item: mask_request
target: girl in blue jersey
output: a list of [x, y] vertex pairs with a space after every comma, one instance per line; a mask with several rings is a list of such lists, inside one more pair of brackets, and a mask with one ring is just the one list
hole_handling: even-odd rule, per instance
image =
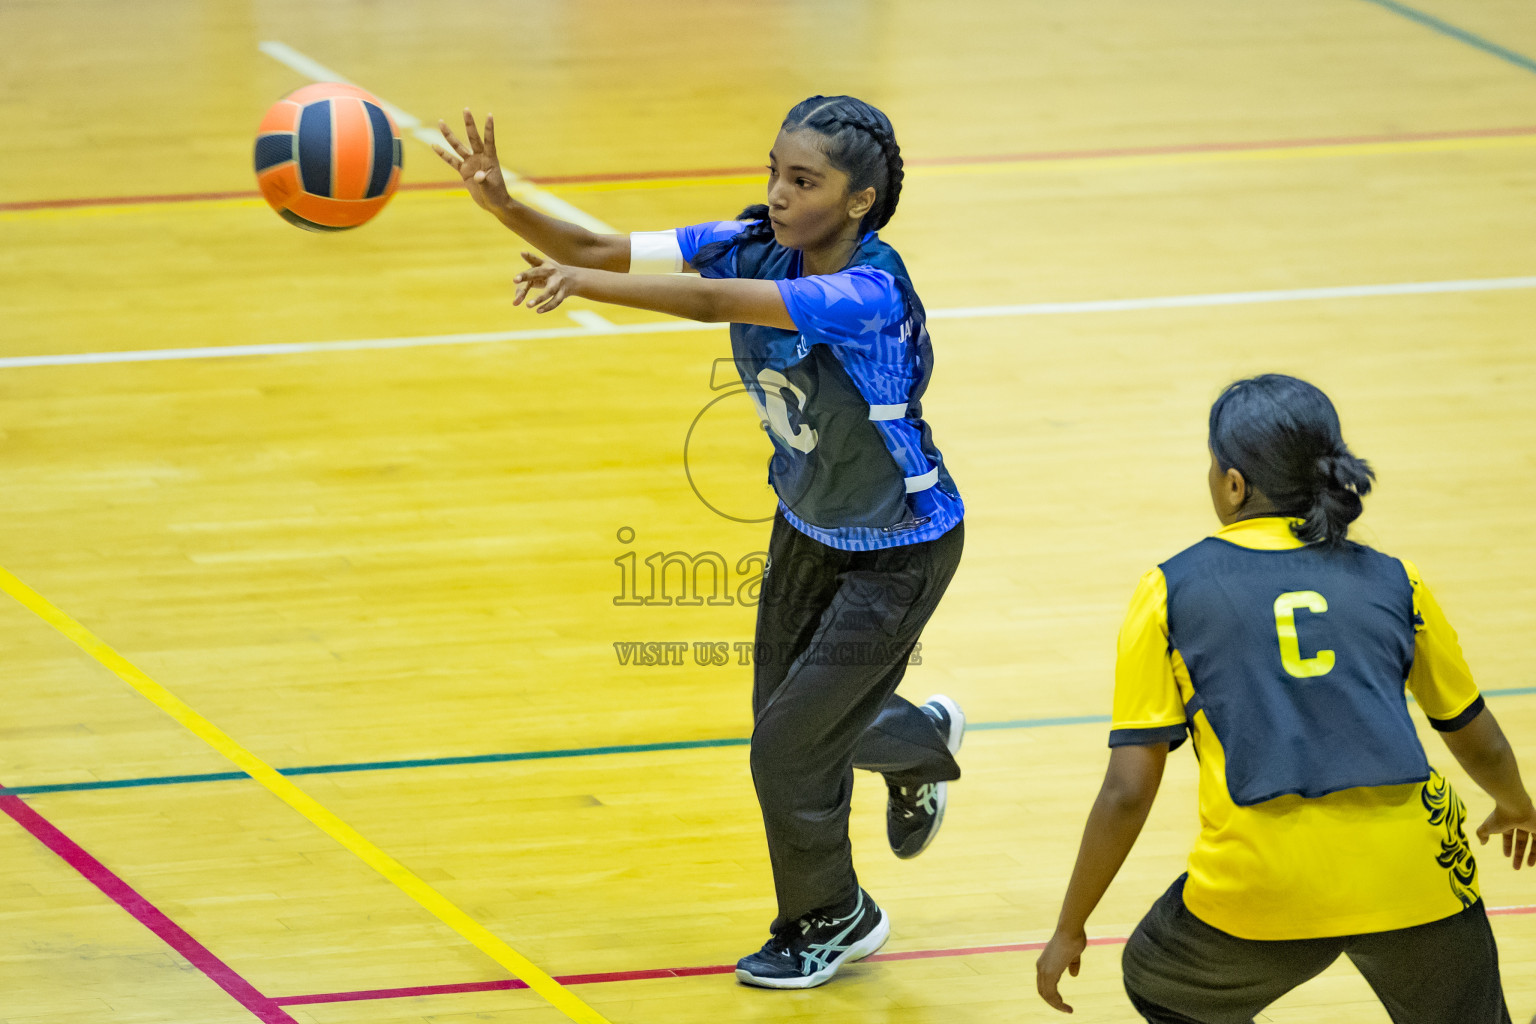
[[940, 695], [918, 707], [894, 694], [920, 634], [957, 568], [963, 541], [963, 505], [922, 415], [920, 401], [933, 367], [924, 311], [898, 254], [875, 235], [897, 209], [903, 165], [891, 123], [882, 112], [855, 98], [816, 96], [788, 113], [769, 154], [767, 204], [749, 208], [736, 220], [629, 236], [597, 234], [538, 213], [508, 196], [496, 156], [493, 121], [486, 116], [484, 140], [467, 110], [464, 142], [442, 125], [449, 148], [437, 151], [462, 177], [475, 201], [546, 255], [523, 254], [530, 267], [516, 276], [516, 299], [545, 314], [572, 295], [709, 322], [729, 322], [734, 360], [774, 445], [769, 477], [779, 498], [757, 616], [751, 766], [764, 821], [779, 906], [768, 943], [738, 963], [738, 980], [769, 988], [807, 988], [829, 980], [841, 964], [873, 954], [889, 935], [889, 920], [856, 881], [847, 830], [854, 766], [883, 773], [888, 786], [888, 837], [897, 856], [914, 857], [930, 843], [942, 820], [965, 720], [956, 703]]
[[1070, 1013], [1057, 988], [1063, 970], [1078, 974], [1086, 923], [1140, 832], [1158, 788], [1167, 754], [1191, 735], [1200, 764], [1200, 835], [1182, 875], [1139, 924], [1123, 954], [1125, 987], [1135, 1008], [1153, 1024], [1249, 1024], [1266, 1006], [1347, 954], [1398, 1024], [1508, 1024], [1494, 945], [1463, 826], [1466, 807], [1426, 759], [1405, 704], [1405, 686], [1471, 778], [1495, 799], [1495, 809], [1476, 831], [1481, 841], [1498, 832], [1515, 867], [1536, 862], [1536, 808], [1522, 784], [1514, 754], [1474, 683], [1453, 631], [1414, 565], [1345, 540], [1375, 476], [1344, 444], [1334, 408], [1318, 388], [1292, 377], [1267, 375], [1231, 384], [1211, 408], [1209, 490], [1223, 529], [1143, 576], [1119, 637], [1109, 771], [1092, 811], [1055, 933], [1037, 962], [1037, 990], [1051, 1006]]

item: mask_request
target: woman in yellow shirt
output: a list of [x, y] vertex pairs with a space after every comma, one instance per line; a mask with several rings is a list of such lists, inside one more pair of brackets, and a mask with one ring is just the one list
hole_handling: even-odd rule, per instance
[[1087, 921], [1138, 836], [1157, 791], [1167, 754], [1191, 735], [1199, 761], [1201, 831], [1184, 875], [1158, 900], [1127, 943], [1123, 959], [1126, 990], [1138, 1013], [1154, 1024], [1247, 1024], [1270, 1003], [1347, 954], [1371, 985], [1396, 1024], [1508, 1024], [1494, 942], [1478, 890], [1475, 861], [1464, 833], [1465, 808], [1447, 782], [1429, 765], [1406, 708], [1405, 685], [1468, 774], [1496, 800], [1495, 810], [1476, 831], [1481, 841], [1498, 832], [1514, 865], [1536, 864], [1536, 814], [1508, 743], [1472, 680], [1455, 635], [1414, 565], [1345, 539], [1375, 475], [1344, 445], [1335, 409], [1321, 390], [1290, 376], [1266, 375], [1230, 384], [1211, 409], [1209, 487], [1222, 530], [1142, 576], [1120, 635], [1108, 773], [1091, 814], [1055, 933], [1036, 964], [1038, 993], [1053, 1007], [1070, 1013], [1057, 988], [1063, 970], [1078, 974]]

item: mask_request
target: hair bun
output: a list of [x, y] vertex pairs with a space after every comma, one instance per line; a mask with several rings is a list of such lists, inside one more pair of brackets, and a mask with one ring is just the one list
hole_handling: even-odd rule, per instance
[[1343, 492], [1362, 497], [1370, 492], [1373, 474], [1368, 464], [1345, 449], [1317, 458], [1315, 465], [1323, 489], [1334, 492]]
[[1369, 465], [1354, 455], [1344, 443], [1336, 411], [1326, 395], [1306, 381], [1280, 374], [1266, 374], [1229, 384], [1211, 408], [1208, 445], [1220, 469], [1237, 468], [1251, 488], [1264, 496], [1277, 513], [1302, 519], [1292, 529], [1303, 542], [1337, 546], [1346, 540], [1349, 523], [1360, 515], [1374, 475]]
[[1315, 464], [1318, 478], [1323, 488], [1333, 490], [1345, 489], [1338, 475], [1339, 463], [1336, 455], [1328, 454], [1317, 458]]

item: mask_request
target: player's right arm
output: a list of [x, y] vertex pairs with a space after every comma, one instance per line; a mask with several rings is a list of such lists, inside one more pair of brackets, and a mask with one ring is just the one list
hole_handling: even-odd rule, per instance
[[444, 122], [438, 123], [449, 148], [433, 147], [440, 157], [459, 173], [472, 198], [512, 231], [561, 264], [619, 272], [630, 270], [631, 241], [628, 235], [598, 233], [539, 212], [516, 200], [508, 193], [496, 151], [493, 118], [487, 114], [483, 141], [470, 111], [465, 109], [466, 142], [459, 140]]
[[1076, 977], [1087, 942], [1086, 924], [1138, 838], [1158, 792], [1169, 750], [1183, 742], [1187, 733], [1184, 703], [1174, 676], [1169, 649], [1166, 582], [1160, 569], [1146, 572], [1136, 589], [1118, 639], [1114, 704], [1110, 737], [1111, 753], [1105, 778], [1087, 821], [1056, 929], [1037, 961], [1037, 992], [1052, 1008], [1069, 1013], [1073, 1010], [1060, 996], [1059, 983], [1064, 970]]
[[1536, 866], [1536, 808], [1523, 783], [1514, 752], [1471, 677], [1456, 633], [1412, 562], [1403, 561], [1413, 588], [1416, 622], [1414, 660], [1406, 683], [1453, 756], [1478, 786], [1495, 799], [1495, 809], [1476, 831], [1484, 844], [1492, 834], [1503, 836], [1503, 852], [1518, 870], [1524, 862]]

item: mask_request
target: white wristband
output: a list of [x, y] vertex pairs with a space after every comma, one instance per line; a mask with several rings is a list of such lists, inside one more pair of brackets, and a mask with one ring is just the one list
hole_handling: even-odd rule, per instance
[[639, 274], [662, 274], [679, 273], [684, 270], [685, 263], [675, 230], [649, 232], [634, 232], [630, 234], [631, 250], [629, 272]]

